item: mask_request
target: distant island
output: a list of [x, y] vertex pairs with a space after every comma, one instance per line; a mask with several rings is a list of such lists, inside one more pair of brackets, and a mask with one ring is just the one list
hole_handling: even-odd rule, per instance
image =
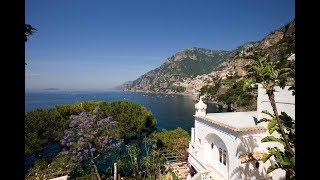
[[59, 88], [45, 88], [47, 89], [43, 89], [46, 90], [59, 90]]

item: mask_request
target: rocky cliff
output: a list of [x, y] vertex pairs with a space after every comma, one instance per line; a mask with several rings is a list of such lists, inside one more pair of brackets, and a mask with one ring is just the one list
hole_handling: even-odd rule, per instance
[[231, 51], [217, 51], [200, 48], [192, 47], [194, 48], [185, 49], [166, 59], [165, 63], [164, 63], [159, 67], [155, 69], [150, 71], [139, 78], [131, 82], [124, 84], [123, 88], [124, 90], [137, 91], [151, 92], [170, 93], [185, 92], [186, 88], [187, 87], [179, 84], [191, 79], [195, 79], [198, 75], [199, 76], [211, 73], [218, 65], [227, 60], [233, 56], [235, 52]]
[[241, 77], [247, 74], [246, 67], [254, 63], [259, 54], [269, 54], [269, 59], [272, 60], [278, 59], [282, 57], [288, 57], [294, 53], [295, 53], [295, 20], [282, 27], [272, 32], [260, 41], [247, 43], [231, 51], [213, 50], [195, 47], [186, 49], [183, 50], [166, 59], [164, 63], [159, 67], [146, 73], [137, 79], [126, 83], [122, 87], [124, 91], [138, 91], [160, 93], [180, 93], [197, 95], [201, 87], [214, 83], [211, 79], [215, 77], [224, 79], [230, 76], [234, 76]]

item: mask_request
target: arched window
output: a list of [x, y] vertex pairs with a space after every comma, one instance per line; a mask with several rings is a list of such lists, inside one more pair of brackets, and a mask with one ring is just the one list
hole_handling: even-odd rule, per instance
[[219, 160], [221, 164], [222, 162], [222, 148], [219, 148]]
[[223, 164], [226, 165], [226, 158], [227, 154], [226, 156], [226, 150], [224, 150], [223, 153]]
[[213, 149], [214, 145], [215, 144], [211, 143], [211, 149]]

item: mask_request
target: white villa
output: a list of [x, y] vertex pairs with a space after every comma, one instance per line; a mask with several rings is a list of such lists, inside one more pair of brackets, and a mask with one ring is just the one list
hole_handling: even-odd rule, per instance
[[[190, 174], [187, 179], [213, 179], [217, 180], [260, 179], [285, 179], [285, 171], [278, 169], [268, 174], [266, 172], [267, 168], [275, 161], [272, 158], [265, 163], [261, 162], [262, 154], [267, 151], [267, 147], [272, 147], [276, 146], [283, 150], [283, 146], [279, 143], [267, 142], [269, 143], [261, 143], [262, 138], [269, 135], [267, 128], [267, 122], [257, 124], [258, 120], [264, 117], [269, 118], [268, 115], [261, 113], [262, 110], [267, 110], [273, 114], [272, 108], [265, 90], [260, 83], [258, 86], [257, 111], [241, 112], [211, 113], [206, 113], [207, 106], [201, 99], [195, 106], [196, 111], [194, 116], [195, 120], [194, 128], [191, 128], [191, 141], [189, 144], [189, 156], [188, 161], [192, 167], [196, 170], [196, 174], [190, 178]], [[279, 114], [284, 111], [295, 120], [295, 98], [286, 86], [284, 90], [276, 86], [275, 98], [277, 107]], [[280, 137], [275, 131], [272, 135]]]

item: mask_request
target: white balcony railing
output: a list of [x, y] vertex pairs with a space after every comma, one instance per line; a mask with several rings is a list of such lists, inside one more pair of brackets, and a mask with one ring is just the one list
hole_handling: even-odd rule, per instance
[[200, 180], [201, 178], [201, 174], [200, 173], [196, 173], [191, 179], [192, 180]]
[[202, 180], [209, 180], [210, 178], [210, 171], [197, 159], [196, 155], [199, 149], [200, 148], [196, 146], [198, 145], [194, 145], [194, 143], [190, 142], [189, 145], [189, 155], [188, 162], [196, 169], [198, 173], [195, 175], [197, 175], [197, 177], [193, 177], [192, 179], [197, 179], [199, 178], [198, 176], [200, 176], [200, 178]]

